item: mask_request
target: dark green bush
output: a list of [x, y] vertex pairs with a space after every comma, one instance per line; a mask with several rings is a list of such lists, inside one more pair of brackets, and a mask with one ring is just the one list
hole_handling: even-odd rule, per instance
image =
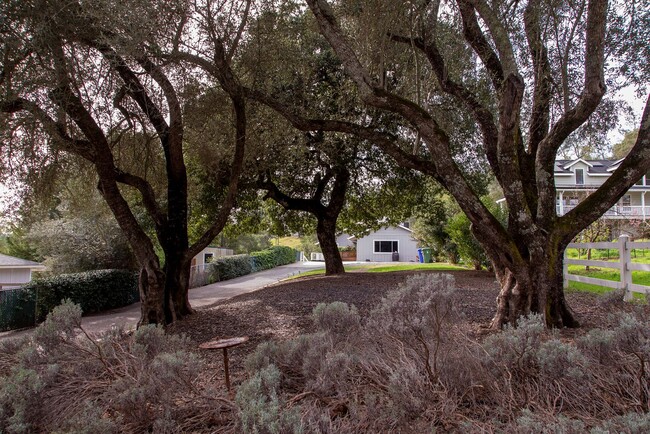
[[210, 283], [227, 280], [249, 274], [253, 271], [252, 258], [248, 255], [235, 255], [218, 258], [209, 264], [208, 271], [208, 279]]
[[65, 299], [69, 299], [73, 302], [80, 305], [84, 314], [92, 313], [125, 306], [136, 302], [139, 298], [137, 273], [126, 270], [96, 270], [87, 272], [71, 274], [64, 274], [54, 277], [35, 280], [23, 287], [27, 293], [36, 294], [36, 315], [37, 321], [43, 321], [48, 314]]
[[292, 263], [296, 261], [296, 250], [292, 248], [284, 246], [275, 246], [268, 249], [257, 252], [253, 252], [249, 255], [237, 255], [218, 258], [209, 265], [208, 270], [208, 281], [212, 283], [231, 279], [255, 272], [274, 268], [278, 266]]
[[251, 257], [253, 258], [253, 263], [254, 271], [259, 271], [273, 268], [278, 266], [292, 263], [296, 261], [296, 250], [286, 246], [275, 246], [265, 250], [251, 253]]
[[251, 253], [250, 256], [252, 260], [253, 268], [253, 272], [271, 269], [277, 266], [276, 261], [276, 255], [274, 251], [270, 249], [260, 251]]
[[277, 266], [290, 264], [296, 262], [297, 252], [295, 249], [285, 246], [277, 246], [270, 248], [275, 252], [276, 256], [276, 264]]

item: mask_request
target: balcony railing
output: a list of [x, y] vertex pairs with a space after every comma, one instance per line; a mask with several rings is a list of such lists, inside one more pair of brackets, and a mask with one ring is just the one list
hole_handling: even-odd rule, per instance
[[[650, 206], [643, 207], [641, 206], [630, 206], [616, 205], [607, 211], [602, 217], [616, 219], [616, 218], [643, 219], [650, 218]], [[562, 210], [558, 204], [556, 211], [559, 216], [563, 215], [567, 213], [578, 205], [563, 205]]]

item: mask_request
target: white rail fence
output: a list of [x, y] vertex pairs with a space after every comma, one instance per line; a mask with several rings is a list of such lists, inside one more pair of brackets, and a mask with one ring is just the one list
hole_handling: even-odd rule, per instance
[[[628, 235], [621, 235], [617, 242], [573, 243], [569, 244], [567, 248], [586, 249], [613, 249], [619, 251], [619, 261], [611, 261], [574, 259], [567, 258], [565, 251], [564, 270], [564, 288], [568, 286], [569, 281], [574, 281], [617, 289], [625, 289], [625, 301], [632, 300], [632, 292], [650, 294], [650, 287], [632, 283], [632, 271], [645, 271], [650, 272], [650, 264], [632, 263], [631, 254], [632, 249], [650, 249], [650, 242], [630, 242]], [[620, 281], [612, 281], [584, 276], [569, 274], [568, 269], [568, 265], [579, 265], [618, 269], [620, 272]]]

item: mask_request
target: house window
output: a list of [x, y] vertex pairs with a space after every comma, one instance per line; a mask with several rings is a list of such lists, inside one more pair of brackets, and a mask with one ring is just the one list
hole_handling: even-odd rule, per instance
[[204, 263], [207, 263], [205, 264], [212, 262], [213, 258], [213, 253], [205, 253], [204, 256]]
[[625, 207], [630, 207], [631, 205], [631, 196], [629, 195], [624, 195], [622, 198], [622, 206]]
[[398, 251], [398, 241], [391, 241], [376, 240], [374, 243], [374, 253], [392, 253]]
[[576, 185], [584, 185], [584, 169], [575, 169]]
[[645, 184], [646, 186], [650, 186], [650, 172], [648, 172], [645, 176]]

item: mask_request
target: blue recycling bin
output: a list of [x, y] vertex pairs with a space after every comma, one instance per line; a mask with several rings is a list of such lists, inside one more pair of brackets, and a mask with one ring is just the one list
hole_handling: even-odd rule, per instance
[[417, 251], [418, 251], [418, 255], [419, 261], [420, 263], [424, 263], [423, 250], [420, 248], [418, 248]]

